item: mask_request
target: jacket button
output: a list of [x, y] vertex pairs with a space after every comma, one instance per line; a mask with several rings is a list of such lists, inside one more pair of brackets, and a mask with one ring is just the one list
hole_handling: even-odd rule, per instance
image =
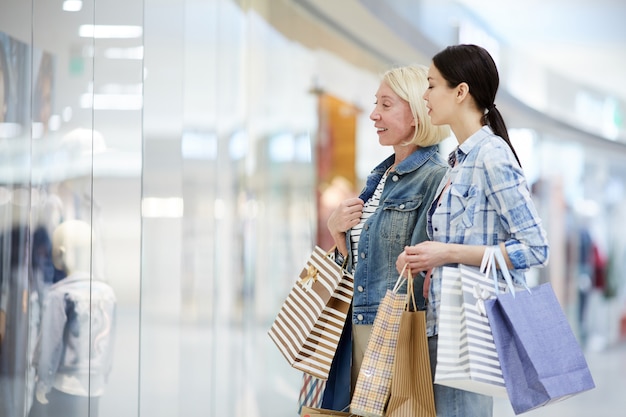
[[405, 207], [404, 203], [403, 205], [402, 203], [399, 207], [400, 209], [404, 209]]
[[359, 321], [363, 321], [364, 318], [362, 314], [359, 314], [358, 313], [357, 318]]
[[357, 289], [359, 292], [363, 292], [364, 290], [363, 286], [358, 285], [360, 286], [357, 287]]
[[400, 179], [399, 178], [397, 175], [394, 175], [392, 178], [393, 181], [396, 182]]
[[363, 251], [360, 256], [363, 260], [364, 259], [366, 258], [366, 255]]

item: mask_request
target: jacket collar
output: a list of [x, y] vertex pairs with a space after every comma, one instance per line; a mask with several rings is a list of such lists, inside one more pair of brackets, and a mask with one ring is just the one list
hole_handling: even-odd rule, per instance
[[[434, 146], [421, 147], [411, 154], [399, 164], [395, 167], [395, 172], [401, 175], [417, 170], [421, 166], [429, 160], [432, 156], [438, 152], [438, 145], [432, 145]], [[393, 165], [395, 158], [395, 154], [394, 153], [373, 169], [373, 172], [378, 173], [382, 176], [387, 169]]]

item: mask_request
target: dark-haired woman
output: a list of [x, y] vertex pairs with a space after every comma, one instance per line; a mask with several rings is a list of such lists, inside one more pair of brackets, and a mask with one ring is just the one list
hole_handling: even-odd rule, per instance
[[[532, 267], [542, 267], [547, 264], [549, 248], [546, 235], [531, 197], [525, 177], [514, 149], [509, 139], [505, 123], [495, 104], [499, 78], [495, 63], [487, 50], [475, 45], [457, 45], [448, 47], [434, 56], [428, 75], [429, 87], [424, 95], [433, 125], [449, 125], [458, 141], [458, 146], [449, 156], [450, 168], [441, 183], [429, 211], [427, 227], [430, 240], [407, 248], [398, 258], [396, 266], [400, 272], [407, 262], [413, 272], [432, 270], [432, 278], [424, 293], [428, 294], [427, 325], [433, 375], [435, 370], [442, 266], [461, 264], [480, 266], [486, 246], [499, 246], [515, 281], [524, 282], [524, 272]], [[490, 417], [493, 413], [492, 397], [435, 384], [435, 400], [438, 417]]]

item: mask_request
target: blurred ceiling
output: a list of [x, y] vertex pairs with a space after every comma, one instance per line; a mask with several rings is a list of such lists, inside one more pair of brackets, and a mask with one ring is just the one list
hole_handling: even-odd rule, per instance
[[[626, 101], [626, 0], [384, 0], [344, 0], [337, 2], [322, 0], [284, 0], [293, 2], [357, 44], [364, 45], [383, 62], [404, 62], [413, 60], [416, 55], [424, 57], [423, 62], [447, 45], [458, 42], [459, 22], [470, 22], [510, 51], [519, 51], [522, 56], [530, 58], [529, 67], [537, 64], [574, 82]], [[406, 43], [413, 49], [412, 53], [406, 53]], [[387, 30], [381, 28], [380, 23], [387, 25]], [[390, 34], [397, 36], [393, 41]]]
[[502, 0], [456, 0], [460, 4], [466, 6], [484, 24], [484, 28], [501, 41], [533, 57], [550, 69], [573, 80], [626, 100], [626, 0], [526, 0], [522, 1]]

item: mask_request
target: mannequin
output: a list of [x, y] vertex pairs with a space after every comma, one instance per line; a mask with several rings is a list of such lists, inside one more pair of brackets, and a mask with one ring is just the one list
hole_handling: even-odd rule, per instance
[[69, 220], [60, 224], [54, 231], [52, 238], [52, 258], [55, 267], [65, 273], [66, 277], [51, 286], [44, 299], [40, 332], [35, 360], [35, 367], [37, 371], [36, 400], [30, 416], [83, 416], [98, 417], [98, 399], [103, 393], [111, 367], [115, 317], [116, 298], [110, 286], [92, 275], [92, 254], [93, 230], [87, 222], [76, 220]]

